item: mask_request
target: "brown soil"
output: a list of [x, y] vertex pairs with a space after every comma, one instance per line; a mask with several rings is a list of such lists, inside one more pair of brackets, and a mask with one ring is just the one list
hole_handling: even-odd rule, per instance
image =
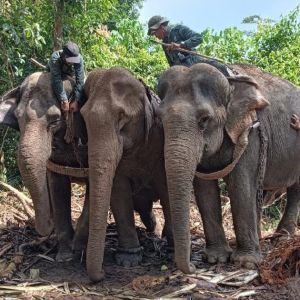
[[[157, 299], [161, 298], [206, 299], [214, 300], [225, 299], [234, 299], [240, 292], [255, 291], [254, 295], [238, 298], [255, 300], [262, 299], [271, 300], [284, 299], [300, 299], [300, 280], [295, 277], [282, 281], [281, 285], [275, 284], [262, 284], [259, 276], [252, 282], [240, 287], [212, 283], [204, 279], [188, 277], [177, 270], [170, 254], [166, 250], [166, 241], [153, 233], [147, 233], [136, 214], [136, 221], [137, 229], [143, 252], [143, 260], [140, 266], [133, 268], [118, 267], [114, 264], [113, 257], [117, 244], [117, 233], [112, 214], [109, 213], [104, 264], [105, 278], [101, 283], [93, 284], [89, 281], [86, 271], [84, 253], [78, 253], [75, 261], [63, 263], [54, 262], [56, 251], [56, 239], [54, 235], [50, 236], [47, 240], [33, 243], [38, 237], [34, 227], [34, 222], [28, 219], [21, 206], [13, 196], [6, 192], [0, 192], [0, 298], [7, 299], [81, 299], [85, 300], [94, 299]], [[210, 265], [202, 261], [202, 255], [205, 244], [202, 224], [197, 207], [191, 201], [191, 219], [192, 253], [191, 259], [202, 275], [209, 274], [213, 276], [241, 270], [240, 268], [229, 263], [225, 264]], [[75, 185], [73, 189], [72, 210], [74, 225], [82, 209], [84, 196], [84, 188]], [[224, 227], [230, 243], [234, 247], [234, 234], [229, 204], [224, 197], [223, 206]], [[280, 248], [267, 238], [262, 242], [261, 246], [265, 257], [275, 249]], [[162, 227], [164, 221], [160, 204], [155, 202], [154, 211]], [[270, 232], [264, 231], [263, 236], [270, 235]], [[46, 290], [45, 286], [52, 287], [52, 290]], [[174, 295], [183, 288], [187, 289]], [[4, 286], [9, 288], [6, 292]], [[35, 287], [35, 292], [31, 289]]]

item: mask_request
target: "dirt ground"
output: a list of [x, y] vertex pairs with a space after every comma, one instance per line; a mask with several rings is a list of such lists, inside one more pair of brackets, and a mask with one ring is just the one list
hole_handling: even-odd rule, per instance
[[[269, 238], [272, 233], [273, 228], [263, 232], [264, 239], [261, 243], [261, 247], [265, 260], [265, 267], [270, 266], [260, 277], [256, 271], [244, 270], [230, 263], [213, 265], [203, 262], [202, 257], [205, 244], [202, 223], [196, 206], [191, 201], [191, 217], [192, 253], [191, 259], [197, 268], [197, 273], [189, 276], [178, 271], [172, 259], [172, 255], [166, 251], [166, 241], [155, 234], [146, 232], [137, 214], [136, 225], [143, 252], [143, 260], [140, 266], [133, 268], [120, 267], [114, 264], [113, 256], [117, 246], [117, 233], [112, 214], [109, 212], [104, 263], [105, 278], [102, 282], [94, 284], [89, 281], [86, 271], [85, 263], [85, 253], [77, 253], [74, 261], [63, 263], [58, 263], [54, 260], [56, 253], [56, 238], [54, 234], [47, 238], [41, 240], [36, 233], [33, 220], [28, 217], [28, 213], [20, 203], [11, 193], [0, 191], [0, 298], [8, 300], [25, 299], [81, 299], [85, 300], [94, 299], [206, 299], [214, 300], [225, 299], [270, 299], [274, 300], [283, 299], [296, 300], [300, 299], [300, 279], [294, 275], [299, 275], [300, 261], [300, 236], [291, 237], [292, 242], [281, 248], [279, 243]], [[84, 188], [74, 184], [72, 195], [72, 211], [74, 226], [83, 206]], [[230, 245], [234, 248], [235, 244], [234, 235], [229, 203], [225, 196], [223, 203], [223, 213], [224, 225]], [[154, 211], [160, 224], [159, 229], [163, 226], [163, 218], [161, 206], [155, 202]], [[288, 248], [293, 255], [283, 262], [280, 253], [287, 252]], [[281, 268], [282, 272], [274, 273], [275, 279], [267, 272]], [[289, 279], [281, 278], [282, 273], [286, 275], [288, 270], [293, 277]], [[278, 252], [276, 258], [271, 258], [274, 251]], [[265, 218], [264, 224], [271, 221]], [[271, 284], [263, 284], [262, 280]]]

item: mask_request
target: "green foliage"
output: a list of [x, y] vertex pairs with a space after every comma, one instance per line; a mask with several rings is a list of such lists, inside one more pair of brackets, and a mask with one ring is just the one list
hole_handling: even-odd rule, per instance
[[276, 23], [264, 22], [262, 21], [258, 22], [258, 27], [256, 32], [249, 38], [249, 48], [248, 57], [250, 62], [259, 66], [266, 71], [271, 72], [291, 81], [296, 85], [300, 86], [299, 71], [299, 60], [300, 38], [300, 24], [298, 20], [299, 10], [299, 5], [296, 9]]
[[164, 71], [168, 66], [161, 47], [151, 45], [147, 38], [144, 35], [144, 29], [138, 21], [126, 19], [116, 23], [116, 30], [111, 31], [111, 33], [109, 37], [100, 36], [97, 41], [85, 54], [85, 56], [91, 65], [87, 65], [88, 69], [93, 69], [96, 67], [101, 67], [108, 68], [114, 66], [122, 66], [128, 69], [138, 77], [142, 79], [154, 89], [156, 82], [156, 77]]
[[285, 209], [286, 203], [286, 196], [281, 199], [276, 201], [271, 205], [263, 209], [263, 218], [264, 222], [263, 223], [265, 230], [270, 230], [275, 231], [277, 226], [283, 215]]
[[[151, 88], [155, 87], [159, 75], [169, 67], [161, 47], [150, 43], [145, 35], [145, 28], [137, 21], [138, 11], [144, 0], [64, 0], [64, 7], [63, 34], [62, 43], [72, 40], [77, 43], [84, 58], [87, 73], [99, 67], [107, 68], [120, 65], [132, 71], [134, 75], [144, 80]], [[224, 29], [218, 33], [211, 29], [206, 29], [203, 33], [204, 43], [198, 47], [198, 52], [223, 59], [226, 63], [245, 62], [254, 64], [265, 70], [283, 77], [300, 86], [299, 72], [300, 26], [298, 20], [299, 6], [294, 11], [283, 17], [277, 22], [257, 16], [246, 17], [243, 22], [257, 24], [257, 30], [248, 36], [242, 31], [235, 27]], [[28, 61], [32, 56], [45, 65], [51, 54], [53, 49], [54, 0], [50, 1], [46, 0], [11, 0], [0, 8], [0, 61], [5, 62], [0, 70], [0, 91], [1, 95], [20, 84], [28, 75], [39, 69]], [[17, 170], [15, 153], [19, 134], [10, 129], [3, 147], [5, 167], [1, 169], [0, 173], [14, 180]], [[5, 131], [5, 126], [0, 125], [0, 142]], [[226, 193], [225, 186], [221, 181], [222, 192]], [[107, 25], [110, 32], [105, 31], [102, 25]]]
[[242, 62], [246, 62], [247, 42], [242, 31], [237, 29], [236, 27], [231, 27], [233, 28], [228, 28], [222, 31], [218, 34], [211, 29], [207, 29], [202, 33], [204, 41], [199, 48], [200, 52], [209, 56], [219, 58], [223, 60], [227, 63]]
[[244, 23], [253, 23], [257, 24], [257, 30], [248, 36], [242, 31], [234, 27], [223, 30], [218, 34], [209, 28], [203, 32], [204, 39], [204, 43], [199, 46], [199, 52], [214, 57], [222, 58], [226, 63], [245, 62], [253, 64], [258, 66], [264, 70], [273, 73], [286, 79], [294, 83], [295, 85], [300, 86], [300, 69], [299, 60], [300, 38], [300, 24], [298, 20], [299, 12], [299, 6], [286, 16], [283, 16], [278, 22], [268, 19], [264, 19], [259, 16], [252, 16], [244, 19]]
[[[17, 164], [16, 153], [18, 145], [19, 137], [19, 132], [14, 130], [10, 129], [6, 132], [8, 128], [6, 125], [0, 124], [0, 136], [1, 150], [4, 150], [0, 154], [0, 180], [9, 183], [13, 185], [19, 185], [21, 182], [21, 180]], [[6, 135], [5, 139], [2, 138]]]

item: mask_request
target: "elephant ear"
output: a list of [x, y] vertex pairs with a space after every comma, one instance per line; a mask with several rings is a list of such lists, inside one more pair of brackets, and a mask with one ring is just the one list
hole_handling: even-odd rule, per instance
[[149, 87], [146, 87], [146, 91], [144, 99], [144, 107], [145, 115], [144, 119], [145, 129], [145, 140], [146, 144], [148, 142], [148, 138], [149, 132], [154, 122], [154, 110], [152, 104], [152, 96]]
[[18, 103], [20, 99], [21, 92], [21, 88], [17, 87], [9, 92], [3, 96], [1, 101], [0, 104], [0, 122], [18, 131], [20, 131], [18, 121], [14, 113], [18, 105]]
[[237, 76], [228, 77], [229, 84], [230, 82], [232, 89], [231, 96], [227, 105], [227, 118], [225, 128], [227, 132], [234, 144], [237, 144], [239, 138], [245, 130], [251, 126], [253, 122], [257, 120], [256, 109], [261, 109], [269, 105], [269, 101], [265, 99], [256, 81], [250, 76], [239, 75]]
[[161, 102], [159, 97], [153, 92], [150, 89], [144, 82], [142, 79], [139, 79], [140, 83], [141, 82], [145, 89], [144, 104], [145, 117], [144, 121], [145, 125], [145, 138], [146, 144], [148, 141], [148, 137], [150, 129], [152, 126], [154, 122], [155, 115], [154, 114], [154, 110], [159, 104]]

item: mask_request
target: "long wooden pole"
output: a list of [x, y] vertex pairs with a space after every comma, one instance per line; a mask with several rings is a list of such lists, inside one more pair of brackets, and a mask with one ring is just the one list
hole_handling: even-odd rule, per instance
[[44, 65], [43, 65], [34, 59], [32, 58], [29, 59], [29, 60], [36, 65], [41, 68], [45, 70], [47, 70], [47, 67]]
[[[209, 56], [207, 56], [203, 54], [197, 53], [199, 52], [191, 51], [186, 49], [180, 48], [176, 48], [171, 50], [174, 50], [184, 52], [194, 55], [198, 56], [212, 60], [219, 62], [224, 63], [224, 61], [220, 59], [211, 57]], [[170, 44], [164, 43], [154, 40], [151, 39], [150, 41], [161, 45], [165, 47], [168, 47], [172, 45]]]

